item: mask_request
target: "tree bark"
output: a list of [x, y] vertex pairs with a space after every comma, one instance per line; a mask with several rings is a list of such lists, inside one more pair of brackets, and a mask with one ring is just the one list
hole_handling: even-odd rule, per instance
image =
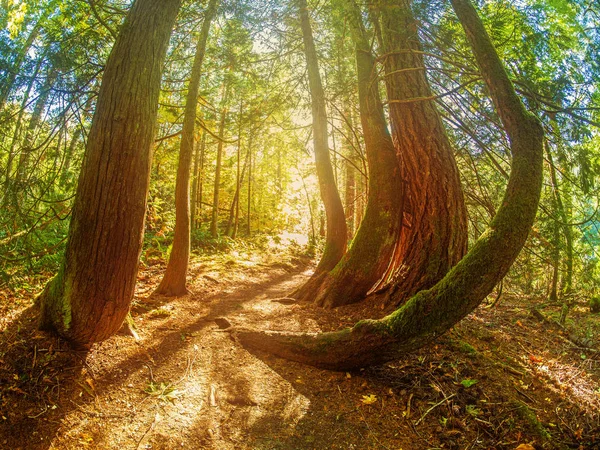
[[381, 30], [383, 42], [385, 76], [393, 137], [407, 185], [404, 218], [404, 227], [395, 258], [390, 267], [393, 273], [390, 297], [401, 302], [420, 290], [429, 288], [442, 278], [465, 254], [468, 240], [466, 212], [459, 175], [452, 148], [437, 110], [426, 74], [421, 45], [418, 36], [418, 26], [411, 9], [412, 0], [379, 0], [375, 4], [381, 19]]
[[305, 285], [292, 294], [295, 298], [304, 299], [314, 298], [315, 290], [320, 284], [324, 274], [333, 269], [345, 253], [347, 244], [347, 229], [343, 207], [336, 184], [329, 153], [328, 138], [328, 126], [324, 92], [319, 71], [319, 65], [306, 0], [298, 0], [298, 6], [307, 67], [312, 110], [313, 141], [315, 160], [320, 192], [326, 215], [326, 237], [324, 251], [313, 275]]
[[38, 299], [41, 309], [40, 328], [56, 333], [76, 346], [87, 347], [92, 343], [108, 338], [119, 329], [128, 312], [133, 295], [143, 239], [144, 220], [151, 165], [151, 159], [163, 62], [181, 0], [136, 0], [132, 6], [106, 64], [86, 149], [85, 159], [79, 181], [63, 263], [56, 277], [50, 281]]
[[203, 60], [212, 20], [216, 13], [219, 0], [210, 0], [206, 10], [204, 20], [198, 40], [187, 93], [180, 147], [175, 196], [176, 218], [174, 236], [171, 252], [165, 274], [155, 293], [170, 296], [179, 296], [187, 294], [186, 277], [188, 268], [190, 251], [190, 198], [189, 194], [190, 174], [194, 144], [194, 138], [197, 106]]
[[504, 198], [489, 228], [477, 241], [465, 257], [430, 289], [421, 291], [413, 296], [393, 313], [382, 319], [360, 321], [354, 327], [328, 333], [295, 335], [238, 330], [235, 336], [247, 347], [262, 349], [286, 358], [328, 369], [345, 370], [383, 363], [425, 345], [445, 332], [479, 305], [508, 271], [524, 245], [536, 215], [542, 185], [543, 147], [543, 129], [538, 119], [526, 111], [511, 82], [475, 9], [468, 0], [452, 0], [452, 5], [461, 22], [474, 53], [480, 70], [511, 143], [512, 168]]
[[318, 306], [334, 307], [361, 301], [387, 270], [402, 229], [404, 188], [403, 178], [393, 142], [387, 127], [377, 81], [373, 77], [376, 72], [375, 61], [371, 52], [369, 40], [361, 16], [361, 11], [353, 0], [349, 0], [347, 4], [350, 29], [355, 43], [359, 93], [360, 113], [369, 170], [369, 185], [367, 206], [364, 218], [349, 250], [335, 267], [327, 276], [316, 299]]

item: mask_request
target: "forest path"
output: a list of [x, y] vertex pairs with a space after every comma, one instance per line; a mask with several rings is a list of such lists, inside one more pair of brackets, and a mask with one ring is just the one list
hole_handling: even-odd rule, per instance
[[520, 444], [532, 444], [539, 448], [592, 447], [600, 430], [599, 356], [574, 347], [564, 337], [534, 320], [519, 299], [505, 299], [496, 309], [481, 308], [433, 346], [387, 366], [350, 373], [327, 372], [264, 355], [251, 354], [232, 340], [226, 325], [276, 330], [317, 331], [348, 325], [365, 313], [363, 305], [327, 311], [305, 304], [283, 304], [273, 300], [283, 297], [310, 276], [311, 268], [303, 260], [287, 255], [267, 252], [259, 256], [236, 254], [195, 259], [190, 271], [191, 294], [176, 299], [150, 295], [159, 282], [163, 267], [155, 265], [141, 271], [132, 313], [139, 341], [124, 332], [96, 346], [87, 354], [72, 353], [62, 342], [35, 331], [35, 310], [29, 307], [5, 326], [0, 343], [0, 448], [5, 449], [324, 449], [516, 448]]

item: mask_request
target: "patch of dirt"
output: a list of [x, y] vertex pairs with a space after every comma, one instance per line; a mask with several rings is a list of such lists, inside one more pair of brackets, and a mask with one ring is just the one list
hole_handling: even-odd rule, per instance
[[190, 274], [191, 294], [177, 299], [150, 295], [159, 282], [163, 267], [154, 265], [141, 271], [132, 315], [139, 341], [125, 332], [94, 346], [89, 353], [72, 352], [62, 341], [35, 331], [35, 307], [7, 309], [0, 338], [0, 448], [7, 449], [337, 449], [516, 448], [527, 443], [534, 448], [593, 448], [600, 443], [600, 353], [578, 347], [558, 331], [531, 316], [526, 301], [509, 297], [492, 309], [481, 307], [433, 345], [385, 366], [346, 373], [324, 371], [261, 354], [251, 354], [231, 339], [228, 328], [240, 326], [285, 331], [315, 331], [335, 329], [353, 322], [364, 310], [363, 305], [330, 311], [286, 300], [286, 295], [309, 277], [311, 268], [305, 261], [257, 260], [236, 256], [229, 261], [211, 264], [206, 260], [196, 260]]

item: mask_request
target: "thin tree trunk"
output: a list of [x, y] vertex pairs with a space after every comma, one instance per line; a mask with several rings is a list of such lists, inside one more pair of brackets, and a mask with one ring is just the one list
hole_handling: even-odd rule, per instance
[[385, 76], [393, 137], [407, 185], [404, 218], [404, 228], [394, 260], [390, 266], [394, 274], [390, 296], [401, 302], [420, 290], [429, 288], [442, 278], [463, 256], [467, 248], [467, 227], [466, 212], [459, 175], [452, 148], [435, 105], [432, 92], [427, 78], [418, 35], [418, 26], [411, 9], [412, 0], [381, 0], [376, 3], [380, 17], [383, 41]]
[[13, 191], [13, 196], [15, 203], [18, 202], [17, 192], [21, 190], [20, 186], [29, 170], [29, 162], [31, 155], [35, 148], [35, 139], [47, 103], [51, 93], [51, 89], [56, 79], [57, 74], [55, 70], [51, 68], [51, 72], [47, 76], [44, 84], [35, 104], [29, 124], [24, 137], [14, 180], [15, 189]]
[[504, 198], [489, 228], [478, 240], [464, 258], [430, 289], [424, 290], [413, 296], [393, 313], [380, 320], [362, 320], [353, 327], [334, 332], [313, 335], [238, 330], [235, 335], [247, 347], [262, 349], [286, 358], [328, 369], [345, 370], [383, 363], [427, 344], [443, 334], [480, 304], [506, 274], [523, 247], [536, 215], [543, 178], [543, 128], [537, 119], [526, 111], [511, 82], [476, 11], [468, 0], [451, 0], [466, 33], [478, 65], [510, 140], [513, 160], [511, 173]]
[[227, 115], [228, 111], [227, 106], [227, 101], [229, 89], [229, 86], [225, 86], [225, 93], [223, 99], [223, 107], [219, 129], [219, 139], [217, 145], [217, 154], [214, 185], [213, 198], [212, 218], [211, 223], [210, 230], [212, 238], [216, 239], [218, 236], [219, 208], [220, 178], [222, 162], [222, 157], [224, 133]]
[[234, 239], [237, 232], [236, 228], [231, 232], [234, 225], [234, 218], [236, 215], [236, 211], [239, 211], [239, 194], [241, 183], [240, 179], [241, 173], [241, 164], [242, 122], [243, 104], [240, 100], [240, 107], [238, 125], [238, 139], [236, 153], [236, 187], [230, 210], [230, 214], [228, 220], [226, 230], [226, 236], [231, 234]]
[[39, 19], [29, 34], [25, 42], [21, 51], [18, 55], [12, 67], [8, 71], [7, 79], [0, 88], [0, 113], [4, 108], [7, 100], [13, 88], [17, 75], [21, 72], [21, 67], [31, 47], [38, 36], [44, 23], [51, 11], [48, 7], [44, 11]]
[[[562, 326], [566, 322], [566, 318], [570, 309], [572, 301], [570, 297], [572, 290], [573, 262], [573, 239], [570, 221], [571, 216], [562, 197], [554, 163], [552, 155], [548, 146], [546, 146], [546, 154], [549, 162], [554, 202], [558, 215], [558, 219], [555, 218], [555, 227], [561, 227], [565, 240], [566, 270], [561, 281], [561, 297], [563, 301], [559, 322]], [[556, 267], [557, 273], [559, 264], [558, 255], [556, 254]], [[556, 288], [553, 279], [553, 287]]]
[[11, 144], [8, 155], [5, 173], [3, 205], [5, 208], [8, 204], [9, 194], [12, 190], [10, 188], [11, 177], [13, 169], [13, 162], [16, 155], [16, 149], [20, 139], [23, 121], [23, 117], [27, 107], [33, 86], [38, 74], [44, 59], [42, 55], [38, 60], [34, 74], [31, 76], [24, 95], [16, 122]]
[[292, 295], [299, 299], [306, 299], [314, 297], [315, 291], [325, 274], [335, 267], [346, 251], [347, 241], [347, 229], [343, 207], [336, 184], [330, 158], [328, 144], [328, 126], [324, 91], [322, 86], [316, 49], [314, 43], [307, 4], [306, 0], [298, 0], [298, 6], [308, 73], [309, 87], [311, 98], [313, 129], [313, 140], [315, 159], [320, 191], [326, 214], [326, 238], [324, 252], [310, 280]]
[[38, 299], [41, 309], [40, 328], [56, 333], [76, 346], [87, 347], [92, 343], [108, 338], [119, 329], [128, 312], [133, 295], [143, 239], [144, 221], [151, 166], [151, 159], [163, 63], [172, 29], [182, 0], [136, 0], [132, 6], [106, 64], [91, 129], [88, 138], [85, 159], [79, 181], [63, 263], [56, 277], [50, 281]]
[[155, 292], [168, 296], [180, 296], [188, 293], [186, 286], [186, 277], [188, 268], [190, 251], [190, 200], [189, 195], [190, 173], [194, 143], [195, 126], [198, 97], [202, 72], [202, 65], [212, 20], [216, 13], [219, 0], [211, 0], [208, 5], [197, 45], [187, 93], [180, 147], [175, 196], [176, 210], [176, 219], [173, 244], [165, 274]]
[[329, 273], [320, 293], [316, 299], [317, 304], [328, 307], [335, 307], [360, 301], [385, 273], [388, 268], [402, 229], [403, 215], [404, 184], [394, 145], [387, 127], [377, 81], [373, 76], [376, 72], [375, 61], [370, 50], [370, 43], [361, 18], [361, 11], [353, 0], [347, 2], [350, 28], [355, 42], [359, 92], [360, 112], [369, 170], [369, 185], [367, 206], [364, 218], [349, 250], [333, 270]]
[[66, 151], [65, 160], [60, 179], [60, 183], [64, 185], [69, 182], [69, 174], [72, 163], [73, 155], [78, 142], [82, 134], [82, 130], [80, 126], [77, 126], [75, 132], [74, 132]]
[[251, 211], [252, 189], [252, 166], [253, 162], [252, 155], [253, 135], [251, 132], [250, 136], [248, 148], [248, 181], [247, 204], [247, 234], [249, 238], [251, 235]]
[[[356, 170], [353, 166], [355, 151], [350, 141], [351, 139], [351, 134], [350, 125], [347, 124], [347, 136], [345, 140], [346, 158], [344, 161], [345, 181], [344, 207], [348, 232], [348, 240], [350, 241], [354, 237], [356, 229], [355, 225], [356, 213], [356, 203], [357, 197], [356, 190]], [[348, 120], [352, 120], [351, 114], [347, 114]]]
[[204, 154], [206, 142], [206, 133], [203, 131], [200, 141], [197, 145], [194, 160], [191, 200], [191, 225], [194, 230], [198, 228], [198, 216], [201, 215], [202, 189], [203, 165]]
[[[561, 192], [555, 164], [552, 155], [547, 148], [547, 154], [550, 164], [550, 172], [554, 196], [557, 208], [558, 215], [561, 222], [560, 226], [562, 230], [565, 241], [565, 257], [566, 269], [561, 280], [561, 294], [568, 297], [572, 292], [573, 270], [573, 262], [574, 258], [573, 249], [573, 245], [572, 216], [571, 212], [572, 206], [570, 185], [568, 179], [564, 184], [565, 195], [563, 196]], [[555, 121], [551, 121], [551, 126], [555, 135], [559, 141], [558, 148], [558, 163], [564, 165], [565, 158], [562, 140]]]

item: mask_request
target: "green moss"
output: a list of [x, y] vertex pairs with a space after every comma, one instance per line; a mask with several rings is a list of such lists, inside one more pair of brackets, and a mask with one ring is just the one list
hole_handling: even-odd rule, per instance
[[70, 301], [70, 297], [72, 288], [71, 283], [66, 281], [64, 275], [64, 268], [62, 265], [56, 276], [49, 281], [44, 290], [37, 299], [37, 301], [41, 309], [41, 328], [55, 331], [62, 335], [69, 330], [72, 322], [72, 313]]
[[462, 352], [470, 355], [474, 355], [478, 353], [477, 351], [472, 345], [465, 341], [458, 341], [456, 347], [457, 345], [458, 350]]
[[534, 434], [545, 440], [551, 440], [551, 435], [549, 433], [538, 419], [536, 415], [527, 405], [520, 401], [513, 401], [512, 403], [521, 419], [525, 421], [529, 431]]

